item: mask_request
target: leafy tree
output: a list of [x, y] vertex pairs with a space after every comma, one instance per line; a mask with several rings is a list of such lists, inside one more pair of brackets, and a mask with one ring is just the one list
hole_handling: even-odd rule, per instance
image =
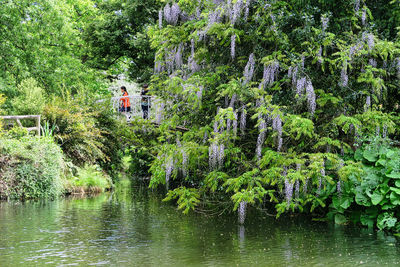
[[[259, 1], [181, 1], [167, 2], [160, 11], [160, 22], [148, 29], [152, 47], [156, 49], [155, 74], [152, 78], [152, 91], [165, 102], [164, 109], [157, 117], [164, 117], [160, 132], [158, 153], [151, 163], [151, 188], [164, 184], [173, 190], [166, 199], [178, 199], [180, 207], [186, 212], [209, 200], [231, 199], [233, 208], [243, 213], [247, 204], [257, 206], [274, 205], [278, 215], [287, 212], [324, 212], [332, 197], [341, 195], [341, 184], [347, 182], [342, 170], [350, 170], [361, 179], [362, 167], [352, 159], [353, 151], [365, 137], [378, 136], [397, 138], [395, 123], [396, 115], [391, 113], [398, 106], [400, 69], [400, 50], [396, 32], [398, 26], [381, 17], [383, 8], [394, 14], [398, 8], [398, 1], [380, 1], [382, 8], [370, 7], [366, 1], [300, 1], [292, 0], [271, 2]], [[184, 125], [190, 130], [182, 135], [172, 130], [178, 125]]]
[[106, 70], [111, 69], [111, 74], [114, 74], [113, 70], [114, 68], [117, 75], [120, 70], [120, 66], [128, 65], [130, 76], [140, 81], [149, 80], [153, 66], [154, 52], [150, 47], [148, 38], [145, 33], [147, 27], [155, 22], [158, 16], [159, 1], [155, 0], [136, 1], [118, 0], [112, 1], [96, 1], [96, 15], [91, 22], [87, 24], [84, 32], [83, 37], [87, 45], [86, 53], [83, 58], [89, 65], [99, 69]]

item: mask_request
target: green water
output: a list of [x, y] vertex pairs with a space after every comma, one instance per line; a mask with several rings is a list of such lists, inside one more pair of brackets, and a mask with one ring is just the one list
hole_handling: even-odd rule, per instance
[[353, 227], [340, 227], [327, 223], [319, 223], [297, 218], [276, 220], [267, 216], [250, 219], [245, 226], [237, 226], [236, 216], [208, 217], [201, 215], [183, 215], [169, 204], [161, 203], [157, 197], [146, 194], [145, 190], [131, 189], [88, 198], [76, 199], [71, 198], [45, 202], [10, 203], [4, 202], [0, 203], [0, 266], [87, 266], [91, 265], [118, 266], [312, 266], [353, 266], [357, 265], [370, 266], [397, 266], [400, 262], [400, 245], [394, 237], [381, 233]]

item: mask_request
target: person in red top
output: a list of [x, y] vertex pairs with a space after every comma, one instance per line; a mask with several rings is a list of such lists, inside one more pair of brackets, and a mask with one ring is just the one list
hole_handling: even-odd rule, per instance
[[123, 97], [121, 99], [120, 112], [130, 112], [131, 110], [130, 101], [129, 99], [127, 90], [125, 86], [122, 86], [121, 88], [121, 92], [123, 95]]

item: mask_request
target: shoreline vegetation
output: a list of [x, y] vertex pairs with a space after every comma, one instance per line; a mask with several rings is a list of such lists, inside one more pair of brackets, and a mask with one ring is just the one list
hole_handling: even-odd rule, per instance
[[[143, 177], [150, 190], [158, 191], [185, 213], [194, 212], [219, 214], [237, 212], [239, 224], [244, 224], [249, 209], [260, 209], [276, 216], [305, 214], [316, 219], [326, 219], [343, 225], [352, 223], [400, 234], [400, 1], [377, 0], [373, 5], [366, 1], [306, 1], [292, 0], [267, 2], [251, 0], [191, 0], [169, 1], [146, 0], [84, 1], [46, 0], [38, 2], [22, 0], [17, 4], [10, 0], [0, 6], [0, 20], [5, 22], [5, 29], [0, 37], [0, 106], [0, 115], [41, 115], [41, 138], [5, 121], [0, 121], [0, 198], [25, 199], [54, 198], [65, 193], [98, 192], [113, 188], [125, 175], [133, 180]], [[156, 96], [161, 103], [156, 111], [155, 124], [140, 118], [131, 118], [129, 127], [104, 100], [120, 94], [121, 79], [140, 85], [149, 84], [148, 96]], [[31, 122], [23, 122], [23, 127], [32, 127]], [[182, 127], [186, 128], [184, 132], [175, 130]]]

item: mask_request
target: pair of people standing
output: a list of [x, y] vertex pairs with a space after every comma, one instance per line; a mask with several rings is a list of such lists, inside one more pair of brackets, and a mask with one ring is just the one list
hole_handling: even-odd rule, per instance
[[[147, 96], [148, 90], [148, 85], [144, 84], [142, 88], [140, 96], [141, 95], [142, 96], [141, 101], [141, 107], [143, 115], [143, 119], [148, 119], [150, 103], [150, 97]], [[121, 86], [121, 92], [123, 95], [121, 99], [120, 112], [129, 112], [131, 111], [131, 107], [129, 97], [129, 95], [125, 86]]]

